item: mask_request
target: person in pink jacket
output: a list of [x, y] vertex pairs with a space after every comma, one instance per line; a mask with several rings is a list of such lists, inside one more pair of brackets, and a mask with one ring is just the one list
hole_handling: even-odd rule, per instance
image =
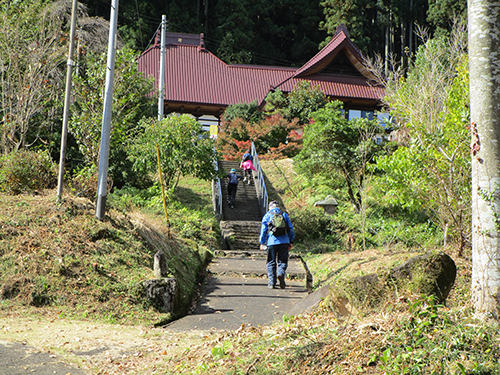
[[253, 157], [251, 154], [250, 150], [247, 150], [245, 154], [243, 155], [242, 160], [240, 166], [243, 169], [243, 173], [244, 177], [243, 182], [247, 182], [248, 185], [250, 185], [252, 178], [252, 170], [256, 170], [256, 169], [253, 164]]

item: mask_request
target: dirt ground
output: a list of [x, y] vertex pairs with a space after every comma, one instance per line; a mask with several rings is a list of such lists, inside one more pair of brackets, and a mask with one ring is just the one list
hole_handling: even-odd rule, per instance
[[178, 333], [169, 331], [164, 328], [159, 328], [139, 326], [128, 326], [79, 321], [74, 321], [48, 316], [42, 316], [35, 318], [28, 318], [22, 317], [15, 313], [7, 313], [3, 310], [0, 314], [0, 342], [14, 341], [57, 356], [63, 361], [82, 368], [89, 374], [153, 374], [157, 371], [164, 373], [172, 358], [184, 355], [194, 347], [201, 345], [209, 345], [218, 335], [210, 332], [193, 331]]

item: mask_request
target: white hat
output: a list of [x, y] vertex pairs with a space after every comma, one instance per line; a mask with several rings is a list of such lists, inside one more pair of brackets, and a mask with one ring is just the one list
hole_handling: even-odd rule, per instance
[[279, 205], [277, 201], [273, 201], [269, 203], [269, 209], [275, 208], [280, 206]]

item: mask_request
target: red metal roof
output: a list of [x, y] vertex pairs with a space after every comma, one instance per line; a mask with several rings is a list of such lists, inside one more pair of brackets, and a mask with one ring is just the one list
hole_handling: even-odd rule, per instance
[[371, 80], [375, 79], [374, 75], [363, 65], [363, 57], [361, 53], [348, 37], [346, 28], [341, 25], [335, 34], [327, 45], [295, 73], [294, 77], [304, 77], [319, 72], [334, 60], [337, 55], [340, 51], [344, 51], [352, 64], [355, 66], [362, 75]]
[[[257, 102], [262, 103], [270, 90], [277, 87], [286, 92], [292, 91], [298, 81], [304, 80], [309, 81], [314, 85], [319, 85], [325, 94], [331, 97], [376, 106], [383, 94], [383, 88], [375, 87], [369, 83], [370, 75], [362, 64], [361, 55], [342, 28], [327, 45], [327, 46], [301, 68], [246, 65], [228, 65], [204, 48], [203, 35], [197, 36], [182, 34], [170, 34], [167, 38], [170, 44], [166, 46], [165, 82], [164, 86], [165, 96], [165, 103], [173, 108], [177, 105], [196, 107], [204, 109], [217, 107], [219, 112], [231, 104]], [[142, 54], [138, 61], [138, 68], [147, 76], [153, 76], [157, 83], [159, 76], [160, 47], [158, 42]], [[360, 76], [349, 76], [321, 73], [324, 68], [330, 64], [341, 50], [345, 52], [350, 61], [360, 72]]]
[[308, 81], [314, 86], [318, 86], [324, 93], [330, 97], [342, 100], [366, 100], [379, 101], [384, 94], [384, 88], [377, 86], [368, 84], [366, 80], [361, 77], [334, 75], [313, 74], [304, 78], [296, 78], [294, 77], [281, 84], [279, 87], [282, 91], [289, 92], [301, 81]]
[[[165, 101], [171, 101], [216, 104], [225, 106], [238, 103], [249, 103], [255, 100], [259, 103], [266, 97], [271, 85], [282, 81], [294, 73], [296, 69], [274, 67], [264, 67], [241, 65], [227, 65], [207, 50], [187, 45], [171, 45], [166, 47], [165, 82]], [[157, 82], [159, 75], [159, 68], [160, 50], [159, 46], [155, 46], [142, 55], [139, 60], [139, 69], [147, 76], [153, 76]]]

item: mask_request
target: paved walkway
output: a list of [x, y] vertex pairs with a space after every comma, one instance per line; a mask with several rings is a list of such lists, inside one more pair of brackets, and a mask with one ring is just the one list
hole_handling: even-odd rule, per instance
[[[215, 258], [210, 265], [208, 276], [203, 289], [203, 295], [199, 305], [194, 313], [170, 324], [164, 329], [177, 331], [198, 330], [236, 330], [243, 324], [252, 326], [269, 325], [282, 319], [283, 315], [295, 315], [305, 310], [317, 300], [308, 301], [315, 294], [308, 295], [305, 283], [305, 272], [300, 259], [290, 259], [286, 282], [288, 286], [284, 289], [268, 289], [265, 258], [249, 256], [233, 256], [223, 258]], [[85, 375], [84, 371], [63, 362], [60, 358], [19, 343], [2, 341], [0, 336], [0, 375], [23, 375], [27, 374], [46, 375]]]
[[61, 359], [53, 355], [41, 351], [32, 347], [26, 346], [20, 343], [0, 340], [0, 374], [5, 375], [24, 375], [28, 374], [43, 375], [86, 375], [85, 371], [81, 370], [61, 361]]
[[283, 316], [288, 314], [292, 307], [302, 300], [308, 295], [305, 283], [305, 271], [299, 259], [290, 259], [285, 289], [269, 289], [266, 269], [265, 258], [241, 257], [232, 257], [230, 258], [217, 258], [209, 265], [209, 274], [203, 289], [203, 296], [197, 309], [191, 314], [168, 325], [167, 329], [179, 331], [195, 329], [200, 330], [234, 330], [239, 328], [242, 324], [255, 326], [262, 325], [270, 325], [276, 321], [281, 321]]

